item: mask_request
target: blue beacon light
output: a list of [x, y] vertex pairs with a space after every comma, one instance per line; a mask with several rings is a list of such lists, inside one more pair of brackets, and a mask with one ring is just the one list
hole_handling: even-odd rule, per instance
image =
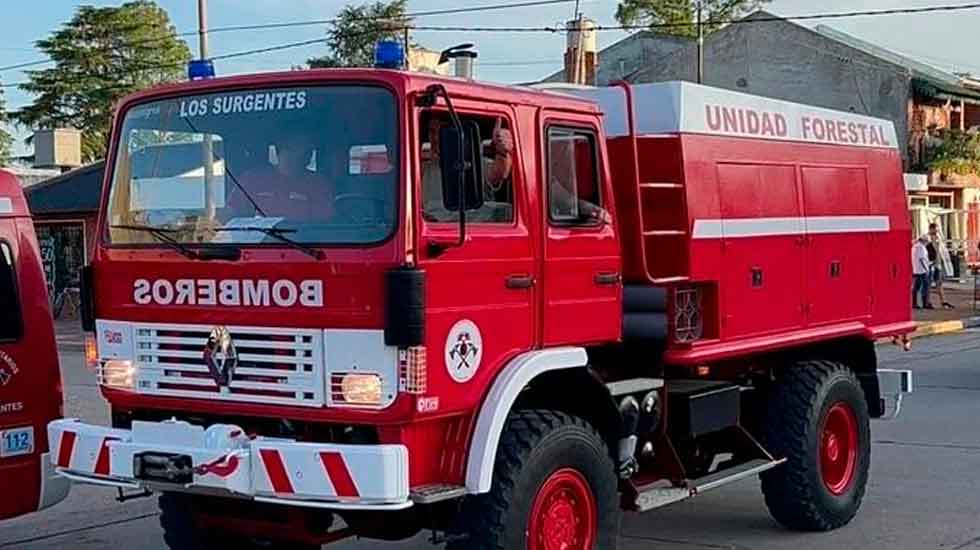
[[375, 49], [375, 68], [400, 69], [404, 67], [405, 61], [405, 52], [401, 42], [392, 40], [384, 40], [377, 43]]
[[193, 59], [188, 64], [188, 78], [192, 80], [209, 79], [215, 77], [215, 72], [213, 63], [211, 59]]

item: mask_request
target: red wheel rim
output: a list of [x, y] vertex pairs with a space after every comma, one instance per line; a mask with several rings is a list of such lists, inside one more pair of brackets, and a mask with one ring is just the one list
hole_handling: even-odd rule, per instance
[[534, 499], [529, 520], [527, 550], [592, 550], [595, 541], [597, 521], [597, 508], [595, 498], [585, 478], [577, 470], [566, 468], [555, 472], [544, 483]]
[[820, 470], [823, 481], [828, 490], [835, 495], [841, 495], [849, 489], [852, 483], [856, 467], [858, 448], [858, 430], [856, 416], [851, 407], [843, 402], [838, 402], [831, 407], [827, 413], [821, 433], [820, 446]]

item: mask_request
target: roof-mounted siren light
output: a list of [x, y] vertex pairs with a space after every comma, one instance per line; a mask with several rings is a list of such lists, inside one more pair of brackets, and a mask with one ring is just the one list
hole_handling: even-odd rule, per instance
[[447, 63], [450, 59], [455, 60], [455, 76], [469, 79], [473, 79], [474, 66], [478, 53], [471, 49], [475, 46], [470, 43], [464, 43], [447, 49], [442, 52], [440, 57], [439, 64]]
[[401, 42], [394, 40], [381, 40], [375, 44], [375, 68], [386, 69], [400, 69], [405, 67], [405, 63], [406, 57], [404, 48]]
[[194, 80], [209, 79], [215, 77], [215, 72], [213, 62], [211, 59], [193, 59], [188, 64], [188, 78], [193, 81]]

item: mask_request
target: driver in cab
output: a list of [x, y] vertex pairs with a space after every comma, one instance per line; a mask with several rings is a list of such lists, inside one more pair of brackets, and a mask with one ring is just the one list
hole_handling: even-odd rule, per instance
[[334, 216], [335, 189], [333, 183], [323, 176], [310, 168], [316, 146], [302, 136], [293, 134], [284, 136], [274, 143], [276, 161], [260, 168], [245, 172], [236, 181], [225, 182], [229, 189], [226, 210], [232, 214], [228, 218], [249, 217], [280, 217], [292, 222], [325, 223]]

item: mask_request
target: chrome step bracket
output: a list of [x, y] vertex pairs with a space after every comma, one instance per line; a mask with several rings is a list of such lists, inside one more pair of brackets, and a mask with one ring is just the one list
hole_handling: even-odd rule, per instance
[[663, 486], [658, 483], [647, 487], [638, 489], [634, 505], [634, 509], [639, 512], [643, 512], [678, 502], [697, 495], [738, 481], [776, 467], [784, 463], [787, 459], [772, 460], [757, 459], [748, 461], [737, 466], [716, 472], [700, 478], [685, 480], [682, 486], [677, 487]]
[[459, 498], [464, 496], [468, 493], [465, 487], [445, 484], [431, 484], [413, 488], [410, 492], [410, 499], [417, 504], [432, 504], [438, 502]]
[[691, 489], [692, 495], [703, 493], [722, 486], [739, 481], [746, 478], [776, 467], [784, 463], [786, 459], [782, 459], [769, 461], [764, 459], [751, 460], [735, 467], [723, 470], [692, 480], [688, 480], [687, 484]]

